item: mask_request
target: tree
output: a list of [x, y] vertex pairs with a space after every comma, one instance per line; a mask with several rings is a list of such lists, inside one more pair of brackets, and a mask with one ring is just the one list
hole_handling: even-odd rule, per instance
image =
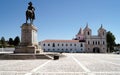
[[115, 37], [109, 30], [107, 33], [107, 47], [110, 52], [112, 52], [114, 49], [115, 41]]
[[10, 45], [14, 45], [14, 42], [12, 38], [9, 38], [8, 44]]
[[119, 42], [118, 44], [114, 45], [116, 46], [120, 46]]
[[5, 38], [3, 37], [1, 37], [1, 45], [2, 47], [6, 47], [6, 45]]
[[18, 46], [20, 42], [20, 39], [17, 35], [16, 38], [14, 40], [14, 46]]

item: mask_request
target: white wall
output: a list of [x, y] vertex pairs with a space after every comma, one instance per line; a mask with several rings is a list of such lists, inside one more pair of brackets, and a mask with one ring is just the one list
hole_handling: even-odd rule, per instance
[[6, 52], [10, 53], [13, 53], [15, 49], [16, 48], [0, 48], [0, 53], [8, 53]]
[[[85, 42], [74, 42], [76, 43], [73, 42], [41, 42], [41, 46], [44, 51], [58, 52], [84, 52], [84, 46], [85, 48], [84, 43]], [[53, 47], [53, 43], [55, 44], [55, 47]], [[81, 46], [82, 43], [82, 48]], [[44, 45], [45, 43], [45, 47]], [[49, 45], [49, 46], [48, 47], [48, 45]], [[58, 45], [59, 45], [59, 46], [58, 47]], [[76, 46], [75, 47], [75, 45], [76, 45]]]

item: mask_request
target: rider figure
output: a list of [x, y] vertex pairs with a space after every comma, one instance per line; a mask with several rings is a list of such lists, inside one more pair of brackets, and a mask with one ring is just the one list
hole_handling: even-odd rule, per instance
[[33, 15], [33, 19], [35, 19], [35, 14], [34, 13], [35, 9], [32, 5], [32, 2], [30, 2], [28, 3], [29, 7], [28, 5], [28, 11], [32, 11]]

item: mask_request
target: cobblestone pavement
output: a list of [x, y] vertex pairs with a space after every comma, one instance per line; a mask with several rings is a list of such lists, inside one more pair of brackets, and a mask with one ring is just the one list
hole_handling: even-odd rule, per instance
[[52, 60], [42, 59], [26, 60], [0, 60], [0, 75], [120, 75], [120, 55], [112, 54], [84, 54], [80, 53], [82, 54], [62, 54], [67, 56], [63, 57], [62, 57], [58, 60]]

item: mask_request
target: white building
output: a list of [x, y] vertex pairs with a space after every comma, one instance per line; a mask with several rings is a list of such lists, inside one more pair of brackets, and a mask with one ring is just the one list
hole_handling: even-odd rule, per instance
[[79, 52], [94, 53], [105, 53], [107, 52], [107, 48], [106, 35], [106, 31], [102, 26], [101, 24], [101, 26], [98, 30], [98, 35], [92, 35], [92, 30], [88, 27], [88, 23], [85, 28], [84, 27], [83, 31], [81, 27], [77, 35], [75, 36], [77, 37], [72, 39], [74, 40], [46, 40], [42, 41], [39, 43], [41, 46], [41, 47], [44, 51], [51, 52]]
[[80, 52], [84, 52], [84, 42], [79, 42], [79, 40], [45, 40], [43, 41], [42, 41], [38, 44], [40, 44], [42, 49], [46, 52], [69, 52], [67, 53], [73, 52], [71, 53]]

